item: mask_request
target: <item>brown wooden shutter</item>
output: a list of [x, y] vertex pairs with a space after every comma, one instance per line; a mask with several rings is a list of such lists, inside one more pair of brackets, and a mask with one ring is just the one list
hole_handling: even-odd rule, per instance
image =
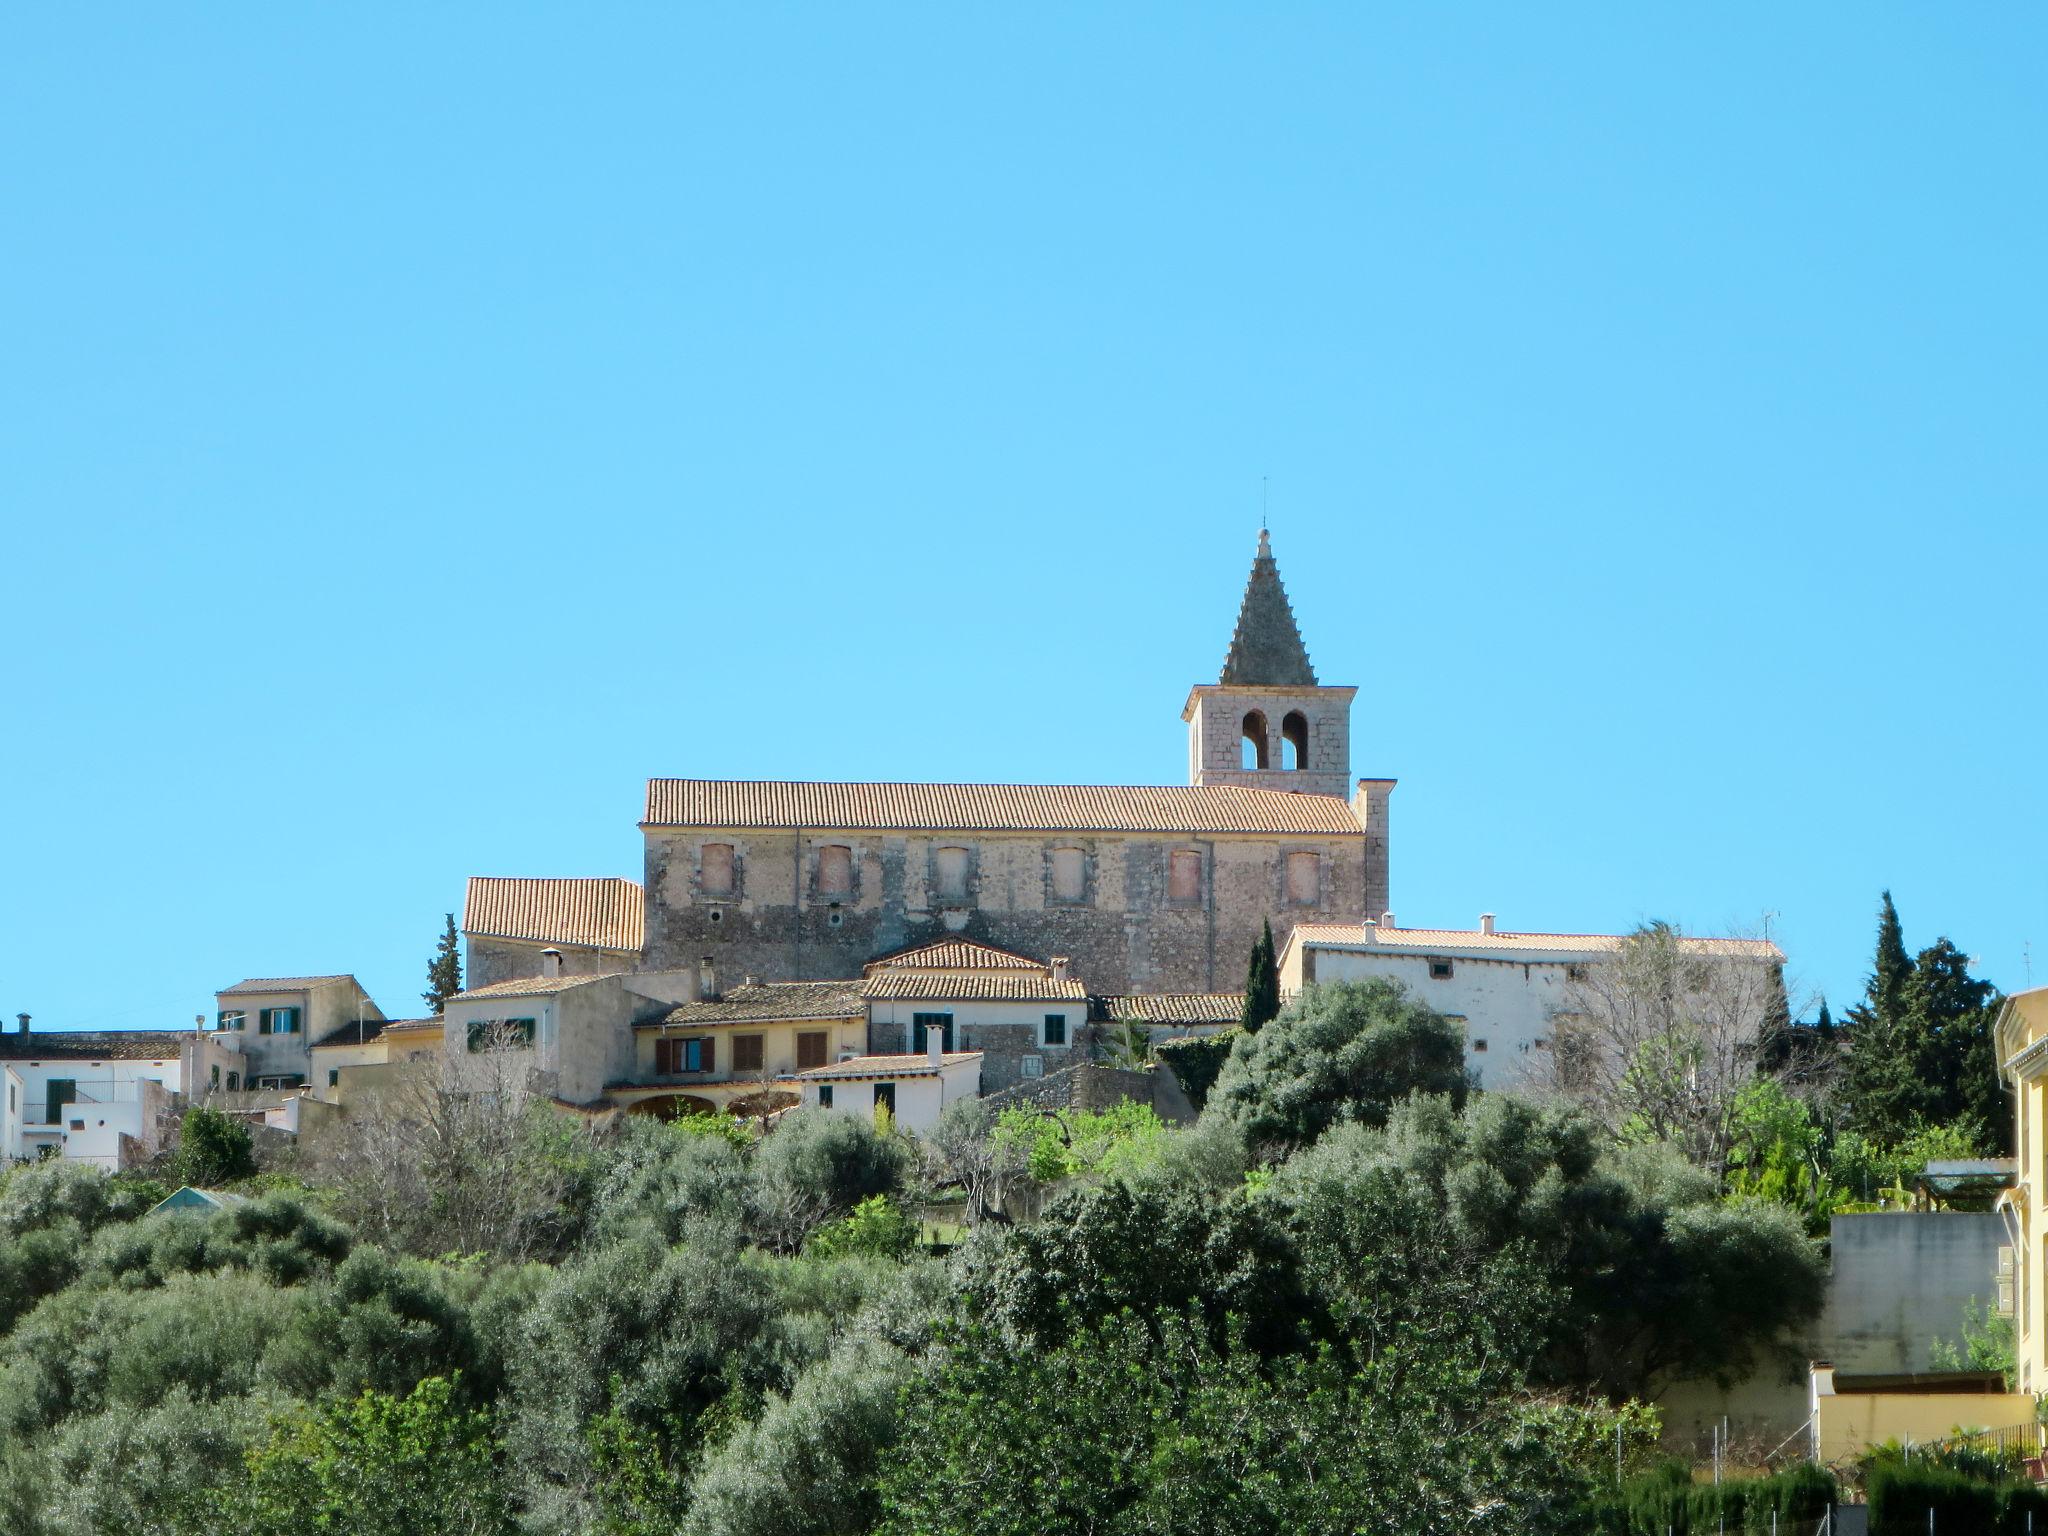
[[716, 1070], [716, 1037], [703, 1037], [702, 1044], [701, 1069], [704, 1074], [713, 1074]]

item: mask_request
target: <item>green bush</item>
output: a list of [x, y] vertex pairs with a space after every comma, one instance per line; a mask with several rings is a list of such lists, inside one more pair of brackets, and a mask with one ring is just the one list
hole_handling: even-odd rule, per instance
[[1871, 1536], [1924, 1536], [1932, 1510], [1938, 1536], [2026, 1536], [2030, 1513], [2036, 1530], [2048, 1534], [2048, 1493], [2020, 1479], [2016, 1469], [2006, 1477], [1978, 1475], [1930, 1460], [1903, 1461], [1885, 1458], [1872, 1465], [1867, 1478]]
[[1202, 1108], [1241, 1031], [1234, 1027], [1206, 1037], [1192, 1037], [1158, 1042], [1154, 1047], [1155, 1057], [1169, 1068], [1193, 1106], [1198, 1110]]
[[184, 1184], [208, 1189], [251, 1176], [256, 1172], [251, 1131], [242, 1122], [224, 1113], [201, 1107], [188, 1110], [183, 1119], [179, 1145], [173, 1164], [177, 1176]]
[[1816, 1466], [1802, 1465], [1769, 1477], [1726, 1481], [1718, 1485], [1695, 1483], [1686, 1462], [1674, 1460], [1626, 1482], [1619, 1491], [1607, 1490], [1594, 1497], [1587, 1521], [1588, 1536], [1715, 1536], [1755, 1536], [1772, 1531], [1774, 1515], [1782, 1533], [1809, 1529], [1840, 1496], [1834, 1477]]

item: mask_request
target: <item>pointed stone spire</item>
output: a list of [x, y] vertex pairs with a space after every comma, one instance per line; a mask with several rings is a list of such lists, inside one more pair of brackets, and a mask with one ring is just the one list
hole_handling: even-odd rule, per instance
[[1316, 686], [1317, 680], [1278, 573], [1266, 531], [1263, 527], [1236, 628], [1219, 681], [1226, 686]]

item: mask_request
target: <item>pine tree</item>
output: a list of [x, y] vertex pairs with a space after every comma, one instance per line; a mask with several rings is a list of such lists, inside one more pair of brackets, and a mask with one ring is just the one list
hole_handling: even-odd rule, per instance
[[1924, 1087], [1924, 1112], [1929, 1120], [1946, 1125], [1966, 1116], [1976, 1120], [1996, 1150], [2009, 1150], [2013, 1126], [1999, 1083], [1993, 1029], [2000, 997], [1993, 984], [1970, 976], [1967, 956], [1944, 937], [1917, 955], [1910, 975], [1899, 991], [1904, 1036], [1914, 1050], [1917, 1074]]
[[1881, 1145], [1894, 1145], [1931, 1111], [1929, 1088], [1921, 1076], [1921, 1055], [1904, 1014], [1903, 999], [1914, 966], [1905, 948], [1901, 924], [1889, 890], [1882, 893], [1872, 974], [1867, 981], [1864, 1000], [1849, 1010], [1847, 1078], [1851, 1115], [1857, 1129]]
[[1873, 971], [1868, 994], [1871, 1006], [1896, 1011], [1899, 1005], [1901, 994], [1914, 968], [1904, 944], [1902, 926], [1890, 893], [1887, 889], [1881, 893], [1880, 920]]
[[1270, 924], [1269, 919], [1264, 923], [1261, 936], [1254, 944], [1248, 968], [1245, 1001], [1240, 1024], [1247, 1034], [1255, 1033], [1280, 1012], [1280, 1002], [1276, 952]]
[[445, 928], [428, 969], [428, 990], [421, 995], [435, 1016], [441, 1014], [447, 999], [462, 991], [463, 987], [458, 931], [452, 913], [447, 913]]

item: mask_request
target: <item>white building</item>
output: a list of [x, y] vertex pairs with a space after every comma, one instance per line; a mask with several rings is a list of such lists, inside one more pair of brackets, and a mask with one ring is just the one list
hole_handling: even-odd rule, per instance
[[931, 1030], [923, 1052], [860, 1056], [797, 1073], [787, 1081], [796, 1086], [802, 1107], [824, 1109], [871, 1118], [885, 1106], [899, 1129], [921, 1134], [933, 1128], [945, 1108], [960, 1099], [977, 1097], [981, 1089], [981, 1052], [944, 1052], [939, 1031]]
[[28, 1015], [19, 1015], [18, 1029], [0, 1038], [0, 1158], [17, 1160], [59, 1155], [116, 1170], [151, 1157], [157, 1151], [159, 1122], [183, 1088], [192, 1031], [31, 1032]]
[[[1291, 932], [1277, 959], [1282, 993], [1288, 997], [1315, 983], [1384, 977], [1398, 982], [1429, 1007], [1463, 1025], [1467, 1038], [1467, 1059], [1481, 1088], [1510, 1089], [1540, 1085], [1548, 1076], [1546, 1057], [1553, 1045], [1557, 1019], [1572, 1012], [1573, 987], [1586, 970], [1619, 952], [1623, 935], [1508, 932], [1497, 930], [1492, 913], [1483, 915], [1475, 930], [1402, 929], [1389, 914], [1379, 923], [1301, 925]], [[1682, 939], [1686, 948], [1781, 967], [1785, 957], [1775, 944], [1757, 939]]]

